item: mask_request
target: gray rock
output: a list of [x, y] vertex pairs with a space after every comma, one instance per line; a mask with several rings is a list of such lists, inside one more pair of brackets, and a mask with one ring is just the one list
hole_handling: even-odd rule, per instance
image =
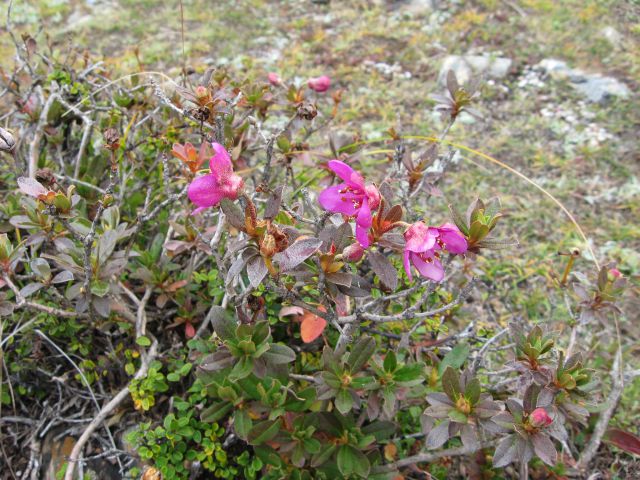
[[585, 98], [592, 102], [601, 102], [611, 97], [627, 98], [630, 94], [629, 88], [623, 83], [612, 77], [596, 75], [589, 75], [584, 82], [572, 83], [572, 86], [578, 90]]
[[441, 67], [438, 79], [441, 85], [445, 85], [448, 71], [453, 69], [459, 82], [463, 84], [468, 82], [473, 76], [480, 74], [497, 79], [503, 78], [507, 75], [512, 64], [512, 60], [504, 57], [493, 57], [489, 55], [468, 55], [462, 56], [452, 55], [445, 58]]
[[588, 73], [579, 69], [573, 69], [568, 66], [566, 62], [556, 59], [543, 59], [537, 66], [553, 79], [562, 80], [567, 80], [570, 84], [575, 89], [590, 102], [602, 102], [611, 97], [627, 98], [631, 93], [629, 89], [626, 85], [615, 78], [597, 74]]
[[622, 44], [623, 40], [623, 35], [617, 30], [611, 26], [607, 26], [602, 28], [600, 32], [603, 37], [615, 48], [619, 48]]
[[411, 0], [401, 6], [401, 10], [406, 13], [410, 14], [413, 16], [421, 16], [426, 15], [430, 13], [435, 9], [433, 0]]

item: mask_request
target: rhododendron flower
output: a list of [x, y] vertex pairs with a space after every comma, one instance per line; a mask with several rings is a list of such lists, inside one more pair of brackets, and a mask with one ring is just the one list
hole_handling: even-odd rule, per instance
[[436, 242], [440, 248], [444, 248], [449, 252], [455, 254], [461, 254], [466, 252], [468, 247], [467, 242], [465, 238], [457, 227], [452, 224], [446, 223], [438, 227], [430, 227], [430, 231], [437, 236]]
[[282, 80], [280, 76], [277, 73], [273, 72], [269, 72], [267, 76], [269, 83], [273, 86], [278, 86], [282, 84]]
[[324, 75], [319, 77], [309, 79], [307, 83], [308, 87], [313, 90], [319, 93], [323, 93], [327, 91], [330, 87], [331, 81], [330, 77]]
[[244, 184], [242, 178], [233, 172], [233, 166], [229, 154], [223, 146], [217, 143], [212, 143], [215, 153], [210, 160], [210, 167], [211, 173], [194, 179], [188, 188], [188, 198], [199, 207], [191, 213], [195, 214], [209, 207], [217, 205], [223, 198], [236, 199]]
[[327, 188], [320, 193], [319, 202], [324, 209], [331, 212], [345, 215], [356, 218], [356, 237], [362, 248], [368, 248], [370, 242], [368, 231], [372, 224], [372, 211], [378, 208], [380, 201], [380, 195], [376, 187], [371, 184], [365, 185], [364, 178], [344, 162], [337, 160], [331, 160], [328, 164], [329, 168], [345, 182]]
[[553, 419], [548, 415], [547, 411], [543, 408], [537, 408], [530, 413], [529, 420], [531, 425], [538, 428], [547, 426], [553, 423]]
[[410, 281], [412, 280], [411, 263], [415, 266], [421, 275], [439, 283], [444, 277], [444, 269], [440, 260], [440, 255], [439, 251], [444, 249], [457, 255], [467, 251], [467, 241], [455, 225], [445, 224], [439, 227], [429, 227], [422, 222], [416, 222], [408, 228], [404, 235], [406, 243], [404, 253], [404, 268]]

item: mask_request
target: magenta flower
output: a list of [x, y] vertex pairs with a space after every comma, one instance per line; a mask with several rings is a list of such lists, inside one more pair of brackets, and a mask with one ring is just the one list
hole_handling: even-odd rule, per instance
[[280, 76], [277, 73], [273, 72], [269, 72], [267, 76], [269, 83], [273, 86], [278, 86], [282, 84], [282, 80]]
[[467, 251], [467, 241], [455, 225], [445, 224], [439, 227], [429, 227], [422, 222], [416, 222], [408, 228], [404, 235], [406, 241], [403, 258], [404, 268], [410, 281], [412, 281], [411, 264], [415, 266], [421, 275], [439, 283], [444, 277], [444, 269], [440, 260], [440, 250], [446, 250], [457, 255]]
[[368, 231], [372, 223], [372, 211], [378, 208], [380, 201], [380, 195], [376, 187], [371, 184], [365, 185], [364, 178], [344, 162], [337, 160], [331, 160], [328, 164], [329, 168], [345, 182], [327, 188], [320, 193], [319, 202], [324, 209], [331, 212], [345, 215], [356, 218], [356, 237], [362, 248], [368, 248], [370, 242]]
[[553, 419], [548, 415], [547, 411], [543, 408], [537, 408], [532, 411], [529, 417], [529, 423], [533, 426], [537, 428], [545, 427], [553, 423]]
[[242, 178], [233, 172], [233, 166], [229, 155], [223, 146], [217, 143], [211, 143], [215, 153], [210, 160], [210, 167], [211, 173], [194, 179], [188, 188], [188, 198], [198, 207], [191, 214], [198, 213], [206, 208], [217, 205], [223, 198], [236, 199], [244, 184]]
[[331, 81], [330, 77], [324, 75], [319, 77], [309, 79], [307, 83], [308, 87], [313, 90], [319, 93], [323, 93], [327, 91], [330, 87]]
[[449, 252], [455, 254], [461, 254], [466, 252], [468, 247], [467, 241], [458, 228], [452, 224], [446, 223], [438, 227], [430, 227], [431, 232], [438, 237], [436, 242], [440, 248], [445, 249]]

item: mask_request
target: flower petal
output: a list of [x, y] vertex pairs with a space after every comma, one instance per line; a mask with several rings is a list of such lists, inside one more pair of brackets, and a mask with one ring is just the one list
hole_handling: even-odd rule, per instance
[[192, 181], [188, 188], [188, 196], [191, 201], [199, 207], [204, 208], [216, 205], [225, 197], [225, 192], [220, 187], [213, 174], [209, 174], [197, 178]]
[[372, 224], [372, 217], [371, 210], [369, 206], [368, 199], [365, 197], [362, 202], [361, 206], [358, 210], [356, 221], [357, 225], [368, 229]]
[[405, 250], [403, 254], [403, 263], [405, 271], [408, 277], [409, 281], [413, 281], [412, 277], [410, 259], [410, 255], [411, 255], [410, 251], [406, 250]]
[[422, 222], [416, 222], [406, 231], [404, 235], [406, 242], [405, 249], [414, 252], [420, 253], [428, 251], [434, 247], [436, 240], [436, 236], [427, 225]]
[[361, 227], [360, 225], [356, 224], [356, 238], [360, 244], [364, 249], [368, 248], [370, 245], [370, 241], [368, 233], [368, 228]]
[[444, 270], [439, 260], [432, 258], [433, 262], [427, 262], [423, 260], [420, 256], [412, 253], [411, 255], [411, 259], [413, 263], [419, 271], [421, 275], [432, 280], [436, 282], [440, 282], [444, 277]]
[[452, 253], [457, 254], [465, 253], [468, 247], [466, 239], [455, 225], [449, 224], [443, 224], [442, 226], [438, 227], [439, 237], [444, 243], [447, 250]]
[[364, 179], [361, 174], [357, 172], [351, 167], [345, 163], [341, 161], [337, 160], [332, 160], [328, 162], [328, 167], [339, 177], [350, 186], [361, 189], [365, 189]]
[[351, 200], [346, 194], [340, 193], [340, 191], [345, 189], [346, 185], [344, 184], [339, 184], [327, 188], [320, 193], [318, 200], [320, 204], [325, 210], [336, 213], [340, 213], [351, 216], [355, 215], [358, 211]]
[[233, 166], [229, 155], [226, 149], [221, 144], [213, 142], [212, 145], [215, 153], [210, 160], [210, 165], [211, 173], [215, 175], [215, 177], [223, 181], [233, 174]]

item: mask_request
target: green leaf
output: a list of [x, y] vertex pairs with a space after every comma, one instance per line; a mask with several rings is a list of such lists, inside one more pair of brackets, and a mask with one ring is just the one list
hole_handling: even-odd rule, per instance
[[253, 428], [253, 423], [248, 413], [245, 409], [237, 409], [234, 414], [234, 430], [240, 439], [247, 440], [249, 432]]
[[335, 405], [339, 412], [343, 414], [343, 415], [350, 411], [353, 405], [353, 399], [349, 390], [345, 389], [340, 389], [337, 394], [335, 400]]
[[397, 367], [397, 360], [396, 355], [394, 351], [389, 351], [386, 355], [383, 363], [383, 367], [385, 371], [391, 373], [395, 371]]
[[276, 344], [274, 343], [270, 345], [269, 350], [264, 353], [262, 357], [270, 364], [275, 365], [286, 364], [295, 361], [296, 355], [294, 351], [290, 348], [284, 345]]
[[360, 451], [349, 445], [344, 445], [339, 448], [337, 456], [337, 464], [338, 468], [343, 475], [347, 476], [352, 474], [356, 474], [361, 477], [367, 477], [370, 471], [370, 463], [366, 456]]
[[281, 458], [278, 454], [273, 448], [266, 445], [259, 446], [255, 446], [254, 451], [256, 455], [260, 460], [266, 464], [271, 465], [276, 467], [280, 467], [283, 463]]
[[477, 403], [480, 397], [481, 389], [480, 381], [476, 378], [472, 378], [466, 385], [464, 394], [471, 404], [474, 405]]
[[201, 421], [205, 423], [212, 423], [217, 421], [223, 418], [232, 410], [233, 406], [230, 402], [217, 402], [204, 410], [201, 414]]
[[359, 371], [368, 361], [375, 350], [376, 346], [375, 340], [371, 337], [365, 335], [360, 338], [352, 348], [347, 361], [352, 373], [353, 372]]
[[439, 374], [442, 375], [448, 365], [458, 370], [464, 363], [470, 354], [470, 350], [469, 346], [465, 343], [460, 343], [449, 352], [445, 356], [441, 362], [439, 366]]
[[146, 347], [147, 347], [151, 345], [151, 341], [148, 337], [144, 336], [141, 336], [136, 339], [136, 343], [141, 346]]
[[208, 315], [211, 317], [212, 327], [217, 335], [223, 340], [227, 340], [235, 338], [236, 322], [231, 318], [223, 307], [219, 306], [212, 306]]
[[[394, 374], [394, 378], [396, 382], [403, 383], [410, 383], [414, 385], [420, 383], [424, 382], [423, 373], [423, 366], [417, 362], [413, 364], [405, 365], [397, 370]], [[406, 386], [411, 386], [409, 385], [403, 385]]]
[[389, 421], [376, 421], [372, 423], [361, 428], [362, 434], [373, 435], [377, 441], [385, 440], [389, 438], [394, 434], [396, 430], [396, 426], [393, 422]]
[[109, 283], [98, 280], [94, 280], [91, 284], [90, 289], [92, 294], [99, 297], [103, 297], [108, 294], [110, 288]]
[[324, 445], [318, 453], [313, 455], [311, 459], [311, 466], [315, 468], [321, 466], [330, 459], [337, 447], [335, 444], [327, 444], [329, 445]]
[[455, 402], [458, 398], [460, 393], [460, 383], [458, 371], [450, 366], [448, 366], [445, 370], [442, 376], [442, 382], [443, 390], [451, 400]]
[[253, 361], [251, 357], [244, 356], [238, 361], [230, 372], [229, 377], [235, 380], [243, 379], [251, 374], [253, 370]]
[[252, 428], [248, 435], [248, 442], [252, 445], [259, 445], [274, 438], [279, 431], [280, 425], [278, 419], [273, 421], [265, 421], [258, 424]]
[[466, 424], [468, 420], [466, 415], [463, 413], [455, 409], [453, 409], [448, 412], [448, 417], [453, 421], [460, 423]]

